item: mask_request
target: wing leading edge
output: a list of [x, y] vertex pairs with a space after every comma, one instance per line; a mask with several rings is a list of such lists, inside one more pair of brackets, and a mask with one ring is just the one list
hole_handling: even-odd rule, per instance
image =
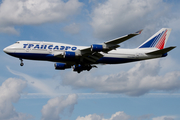
[[92, 53], [96, 51], [94, 51], [93, 50], [93, 45], [96, 45], [96, 47], [101, 46], [102, 49], [98, 50], [97, 49], [98, 53], [100, 51], [104, 52], [108, 52], [121, 46], [117, 44], [119, 44], [137, 35], [141, 34], [142, 30], [140, 30], [134, 33], [123, 36], [109, 41], [102, 43], [98, 44], [94, 44], [90, 46], [92, 47], [88, 47], [84, 49], [79, 50], [82, 52], [82, 55], [88, 53]]
[[140, 30], [134, 33], [123, 36], [109, 41], [105, 42], [105, 44], [106, 44], [109, 45], [107, 44], [113, 45], [111, 44], [116, 45], [125, 41], [137, 35], [141, 34], [142, 30]]
[[[103, 56], [100, 52], [104, 52], [106, 53], [110, 51], [119, 47], [121, 46], [117, 44], [119, 44], [137, 35], [141, 34], [142, 30], [140, 30], [134, 33], [123, 36], [109, 41], [103, 43], [97, 44], [93, 44], [89, 47], [82, 49], [80, 49], [76, 50], [76, 54], [77, 52], [80, 58], [81, 57], [82, 62], [83, 60], [84, 58], [85, 60], [91, 62], [89, 63], [94, 63]], [[63, 57], [63, 54], [65, 53], [61, 53], [59, 54], [54, 54], [54, 56], [59, 57]]]
[[94, 44], [90, 46], [92, 47], [88, 47], [80, 50], [81, 54], [82, 57], [87, 60], [93, 63], [94, 63], [99, 59], [104, 56], [100, 53], [98, 52], [104, 52], [106, 53], [110, 51], [119, 47], [121, 46], [117, 44], [119, 44], [137, 35], [141, 34], [142, 30], [140, 30], [134, 33], [123, 36], [109, 41], [102, 43], [98, 44]]

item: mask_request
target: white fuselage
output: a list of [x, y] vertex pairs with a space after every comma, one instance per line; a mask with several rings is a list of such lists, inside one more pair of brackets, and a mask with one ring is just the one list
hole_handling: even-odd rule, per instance
[[[86, 46], [78, 46], [60, 43], [51, 42], [47, 42], [29, 41], [19, 41], [9, 46], [4, 49], [4, 52], [13, 56], [16, 57], [23, 59], [39, 60], [43, 60], [55, 62], [73, 63], [73, 64], [78, 62], [80, 60], [78, 59], [68, 59], [61, 57], [57, 57], [56, 55], [62, 54], [62, 56], [65, 51], [70, 51], [75, 52], [82, 49], [87, 48]], [[145, 48], [139, 49], [135, 48], [137, 49], [119, 49], [113, 50], [107, 53], [101, 52], [100, 53], [104, 56], [98, 60], [97, 61], [96, 63], [99, 64], [113, 64], [124, 63], [142, 60], [155, 58], [162, 57], [162, 55], [148, 55], [145, 53], [151, 52], [156, 50], [158, 49], [152, 48]]]

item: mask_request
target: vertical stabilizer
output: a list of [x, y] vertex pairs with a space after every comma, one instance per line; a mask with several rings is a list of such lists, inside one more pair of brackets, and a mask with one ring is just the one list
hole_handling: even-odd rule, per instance
[[171, 28], [163, 28], [160, 30], [151, 37], [146, 41], [137, 48], [152, 48], [163, 49], [166, 43], [171, 31]]

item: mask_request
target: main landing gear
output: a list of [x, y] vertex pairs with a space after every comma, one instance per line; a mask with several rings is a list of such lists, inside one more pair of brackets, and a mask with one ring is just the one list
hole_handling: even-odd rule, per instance
[[22, 58], [19, 58], [21, 62], [20, 65], [21, 66], [25, 65], [24, 64]]
[[88, 65], [78, 64], [79, 65], [74, 65], [73, 67], [73, 71], [76, 71], [78, 73], [82, 72], [84, 70], [90, 71], [93, 67], [97, 68], [98, 67], [94, 65], [90, 66], [92, 65]]

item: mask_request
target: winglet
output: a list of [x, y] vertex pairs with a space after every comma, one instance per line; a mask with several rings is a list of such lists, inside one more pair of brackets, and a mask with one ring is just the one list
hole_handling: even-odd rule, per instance
[[134, 33], [137, 34], [139, 34], [137, 35], [142, 34], [140, 33], [144, 30], [142, 29]]

